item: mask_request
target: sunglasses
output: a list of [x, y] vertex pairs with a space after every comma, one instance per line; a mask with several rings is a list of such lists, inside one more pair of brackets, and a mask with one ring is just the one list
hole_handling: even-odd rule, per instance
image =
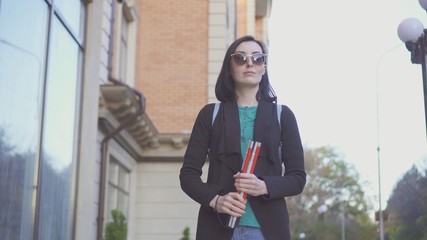
[[261, 53], [248, 54], [244, 53], [232, 53], [231, 56], [236, 64], [239, 65], [244, 65], [247, 63], [248, 57], [249, 57], [254, 65], [263, 65], [265, 62], [266, 56], [268, 55]]

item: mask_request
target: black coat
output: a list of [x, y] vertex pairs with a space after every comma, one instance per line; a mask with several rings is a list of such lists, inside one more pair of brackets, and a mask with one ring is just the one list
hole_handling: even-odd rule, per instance
[[[213, 125], [212, 118], [214, 104], [209, 104], [202, 108], [198, 115], [193, 128], [180, 173], [181, 187], [185, 193], [201, 205], [199, 212], [196, 240], [221, 240], [231, 239], [234, 230], [223, 226], [220, 221], [226, 226], [228, 222], [227, 215], [221, 214], [217, 215], [209, 205], [210, 201], [218, 194], [223, 195], [229, 192], [235, 191], [233, 175], [241, 170], [243, 160], [240, 147], [240, 126], [237, 102], [222, 103]], [[265, 181], [269, 194], [257, 197], [247, 196], [259, 223], [266, 240], [290, 240], [289, 219], [285, 197], [296, 195], [302, 192], [306, 181], [306, 176], [304, 165], [303, 149], [295, 116], [287, 106], [282, 106], [281, 121], [281, 128], [278, 123], [275, 103], [260, 101], [257, 110], [254, 128], [254, 140], [262, 143], [254, 174]], [[208, 152], [210, 161], [207, 182], [201, 180], [202, 170]], [[278, 149], [282, 141], [282, 158], [285, 168], [284, 177], [282, 173], [282, 166]]]

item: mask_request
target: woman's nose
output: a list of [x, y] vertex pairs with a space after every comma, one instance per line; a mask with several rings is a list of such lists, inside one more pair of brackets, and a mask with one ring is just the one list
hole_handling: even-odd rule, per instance
[[252, 58], [251, 57], [247, 57], [247, 58], [246, 62], [247, 66], [253, 66]]

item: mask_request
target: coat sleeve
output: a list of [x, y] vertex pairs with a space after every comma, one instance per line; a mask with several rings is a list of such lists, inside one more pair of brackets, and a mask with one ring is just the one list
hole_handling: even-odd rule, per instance
[[285, 172], [283, 176], [262, 176], [262, 178], [265, 182], [269, 193], [266, 197], [268, 199], [277, 199], [300, 194], [305, 186], [306, 180], [306, 176], [304, 164], [304, 154], [296, 118], [292, 111], [287, 106], [283, 106], [281, 116], [281, 137], [282, 145], [281, 147], [282, 161], [285, 167]]
[[195, 121], [186, 151], [184, 156], [184, 160], [179, 177], [182, 190], [191, 198], [202, 205], [202, 206], [212, 210], [209, 206], [210, 201], [219, 193], [221, 187], [214, 185], [203, 182], [201, 177], [202, 173], [202, 168], [206, 161], [208, 151], [210, 144], [210, 133], [212, 126], [212, 116], [214, 105], [212, 104], [208, 104], [200, 111]]

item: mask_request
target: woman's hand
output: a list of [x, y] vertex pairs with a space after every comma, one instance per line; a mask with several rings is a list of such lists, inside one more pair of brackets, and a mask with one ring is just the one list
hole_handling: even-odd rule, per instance
[[243, 192], [249, 195], [254, 196], [258, 196], [268, 194], [268, 190], [264, 181], [258, 178], [253, 174], [245, 173], [238, 173], [232, 176], [235, 178], [235, 186], [238, 191]]
[[246, 200], [236, 192], [231, 192], [223, 196], [218, 195], [210, 202], [210, 206], [216, 211], [220, 213], [225, 213], [231, 215], [231, 216], [240, 217], [245, 213], [246, 204]]

